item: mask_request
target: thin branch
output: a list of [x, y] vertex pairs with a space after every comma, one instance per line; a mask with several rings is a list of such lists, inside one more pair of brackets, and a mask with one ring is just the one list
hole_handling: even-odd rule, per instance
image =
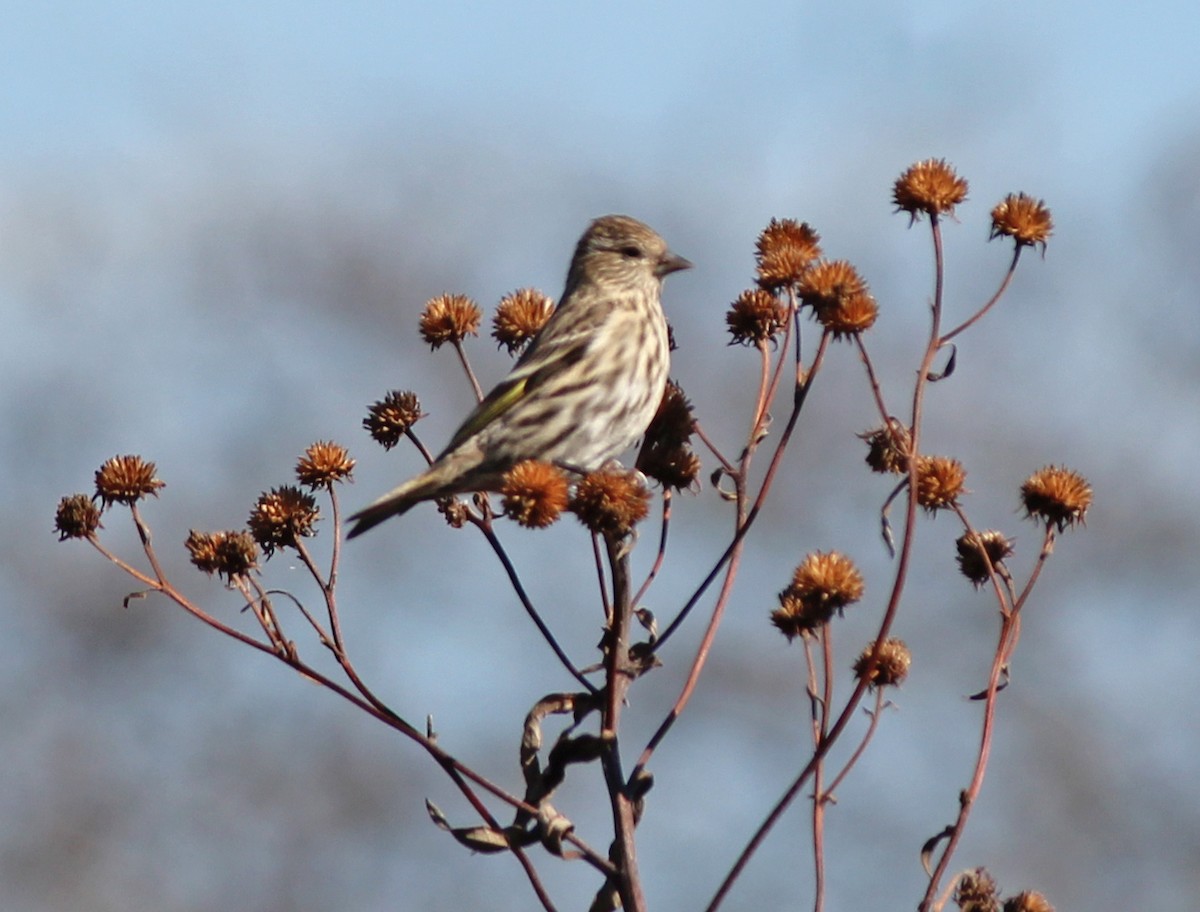
[[562, 648], [548, 626], [543, 620], [526, 592], [518, 574], [506, 551], [496, 535], [491, 522], [478, 519], [471, 520], [481, 531], [501, 563], [518, 598], [526, 612], [563, 666], [589, 693], [596, 693], [598, 689], [582, 674]]
[[477, 402], [481, 402], [484, 397], [481, 387], [470, 364], [469, 360], [461, 341], [456, 339], [452, 341], [453, 346], [457, 354], [461, 364], [470, 382]]
[[645, 912], [646, 907], [638, 870], [635, 837], [637, 812], [622, 770], [618, 737], [621, 712], [634, 672], [630, 665], [629, 654], [632, 613], [628, 540], [623, 535], [607, 534], [605, 540], [613, 587], [612, 613], [606, 640], [606, 680], [601, 737], [607, 743], [601, 759], [611, 804], [614, 826], [614, 854], [618, 871], [613, 884], [620, 896], [622, 908], [628, 912]]
[[654, 562], [644, 581], [632, 599], [632, 604], [635, 609], [640, 605], [646, 593], [662, 568], [664, 561], [671, 516], [672, 494], [670, 488], [664, 488], [662, 496], [662, 520], [660, 528], [659, 544]]
[[941, 337], [940, 344], [945, 344], [980, 320], [1001, 298], [1011, 283], [1023, 248], [1022, 244], [1016, 244], [1012, 259], [999, 287], [992, 297], [971, 317]]

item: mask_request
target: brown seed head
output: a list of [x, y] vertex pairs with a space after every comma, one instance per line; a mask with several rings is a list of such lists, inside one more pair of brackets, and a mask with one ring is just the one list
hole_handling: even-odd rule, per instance
[[695, 423], [692, 404], [678, 383], [668, 379], [656, 413], [646, 431], [646, 438], [662, 445], [678, 446], [688, 443], [694, 431]]
[[762, 289], [773, 290], [797, 283], [813, 261], [821, 255], [819, 234], [806, 223], [799, 223], [792, 219], [772, 220], [759, 236], [756, 243], [757, 280]]
[[774, 341], [787, 325], [788, 309], [773, 292], [758, 288], [743, 291], [733, 303], [726, 315], [726, 323], [732, 338], [730, 344], [759, 345], [769, 340]]
[[428, 301], [420, 317], [420, 333], [433, 350], [448, 342], [457, 343], [468, 335], [477, 335], [482, 316], [482, 312], [476, 303], [466, 296], [457, 294], [443, 294]]
[[835, 306], [823, 307], [816, 310], [815, 314], [819, 323], [832, 333], [835, 340], [856, 335], [869, 329], [874, 323], [878, 315], [878, 307], [876, 301], [870, 294], [860, 293], [839, 300]]
[[569, 507], [588, 529], [597, 534], [625, 535], [648, 514], [651, 494], [640, 481], [637, 472], [603, 468], [585, 476], [578, 483]]
[[1053, 221], [1051, 213], [1042, 200], [1034, 198], [1024, 193], [1007, 195], [991, 212], [992, 222], [990, 239], [1002, 236], [1012, 237], [1018, 247], [1023, 245], [1032, 246], [1040, 244], [1044, 252], [1047, 242], [1053, 231]]
[[965, 492], [964, 484], [966, 473], [960, 461], [948, 457], [936, 456], [920, 456], [917, 463], [917, 499], [919, 504], [930, 513], [953, 506]]
[[999, 531], [989, 530], [977, 533], [965, 533], [956, 540], [957, 558], [960, 570], [977, 588], [990, 580], [988, 559], [994, 569], [1013, 553], [1014, 543]]
[[362, 422], [364, 428], [369, 431], [371, 437], [388, 450], [395, 445], [414, 423], [424, 416], [417, 397], [413, 392], [396, 390], [388, 393], [383, 400], [377, 401], [368, 408], [368, 415]]
[[280, 486], [260, 496], [248, 520], [249, 531], [268, 557], [272, 556], [276, 548], [296, 545], [300, 538], [315, 534], [314, 524], [319, 515], [314, 497], [292, 486]]
[[527, 460], [519, 463], [505, 473], [501, 487], [503, 509], [507, 515], [519, 524], [528, 528], [543, 528], [555, 522], [568, 504], [569, 484], [562, 471], [552, 464], [533, 460]]
[[702, 467], [700, 459], [688, 445], [670, 448], [653, 447], [641, 449], [636, 465], [638, 470], [664, 487], [679, 490], [689, 489], [697, 485], [697, 480]]
[[811, 306], [818, 314], [823, 310], [834, 310], [850, 299], [868, 293], [867, 285], [852, 264], [844, 260], [822, 260], [810, 268], [799, 284], [798, 292], [803, 304]]
[[816, 552], [807, 556], [795, 570], [791, 584], [779, 594], [780, 608], [772, 613], [771, 620], [790, 640], [798, 634], [804, 634], [827, 623], [835, 612], [861, 599], [864, 591], [863, 579], [853, 561], [837, 551], [826, 553]]
[[464, 501], [454, 496], [446, 496], [435, 500], [438, 510], [443, 516], [450, 527], [456, 529], [464, 528], [470, 517], [470, 509]]
[[967, 181], [959, 177], [951, 166], [943, 159], [929, 159], [912, 164], [896, 181], [893, 190], [893, 200], [898, 210], [910, 213], [910, 226], [922, 214], [934, 215], [943, 214], [953, 215], [955, 206], [966, 199], [968, 188]]
[[955, 887], [954, 900], [962, 912], [1000, 912], [1000, 904], [997, 884], [985, 868], [980, 867], [961, 875]]
[[56, 510], [55, 525], [60, 541], [72, 538], [90, 538], [101, 526], [101, 512], [92, 498], [85, 494], [80, 493], [61, 498]]
[[[911, 665], [911, 654], [904, 641], [897, 638], [887, 638], [881, 646], [878, 661], [870, 671], [869, 686], [875, 688], [890, 686], [899, 686], [906, 678]], [[854, 675], [861, 681], [866, 673], [874, 649], [874, 643], [870, 643], [856, 660], [853, 667]]]
[[498, 305], [493, 318], [492, 334], [499, 344], [506, 347], [509, 353], [513, 354], [523, 349], [541, 329], [549, 319], [555, 307], [554, 300], [536, 289], [524, 288], [505, 296]]
[[857, 435], [867, 442], [869, 449], [865, 460], [872, 471], [888, 474], [904, 474], [907, 470], [908, 453], [911, 446], [911, 436], [905, 426], [897, 419], [891, 417], [887, 425]]
[[681, 490], [693, 486], [700, 471], [700, 459], [693, 453], [690, 442], [695, 423], [692, 406], [680, 386], [673, 381], [668, 381], [657, 412], [646, 430], [642, 447], [637, 458], [636, 469], [666, 487]]
[[191, 530], [185, 544], [193, 564], [202, 571], [210, 575], [214, 573], [224, 576], [231, 582], [236, 577], [244, 577], [257, 567], [258, 551], [253, 536], [246, 530], [203, 533]]
[[349, 479], [355, 464], [345, 447], [330, 441], [317, 441], [309, 447], [298, 461], [296, 471], [299, 482], [311, 488], [331, 486], [335, 482]]
[[1003, 906], [1004, 912], [1055, 912], [1054, 908], [1043, 894], [1033, 891], [1026, 891], [1006, 899]]
[[128, 505], [132, 505], [147, 495], [157, 496], [158, 491], [165, 483], [155, 477], [155, 463], [145, 461], [138, 455], [115, 456], [107, 461], [95, 472], [96, 493], [106, 507], [114, 502]]
[[1092, 501], [1093, 492], [1087, 480], [1080, 474], [1067, 468], [1050, 465], [1038, 470], [1021, 485], [1021, 496], [1025, 510], [1029, 518], [1045, 522], [1047, 526], [1057, 526], [1059, 531], [1076, 524], [1085, 524], [1086, 513]]

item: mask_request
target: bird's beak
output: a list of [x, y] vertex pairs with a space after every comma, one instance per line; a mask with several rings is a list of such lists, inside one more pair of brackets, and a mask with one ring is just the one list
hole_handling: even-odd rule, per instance
[[668, 251], [658, 262], [654, 270], [655, 275], [661, 279], [671, 273], [691, 268], [693, 264], [688, 260], [672, 253]]

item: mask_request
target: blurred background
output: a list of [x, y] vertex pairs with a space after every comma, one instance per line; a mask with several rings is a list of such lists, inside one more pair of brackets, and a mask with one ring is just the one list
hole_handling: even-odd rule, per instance
[[[986, 243], [989, 210], [1008, 191], [1045, 198], [1057, 225], [1045, 257], [1027, 255], [1004, 303], [960, 340], [956, 374], [930, 391], [926, 447], [965, 461], [972, 521], [1017, 537], [1016, 571], [1028, 573], [1039, 532], [1019, 517], [1017, 486], [1050, 461], [1083, 471], [1096, 490], [1087, 528], [1064, 535], [1029, 607], [986, 784], [953, 869], [986, 864], [1007, 894], [1033, 887], [1061, 909], [1193, 909], [1200, 886], [1200, 701], [1188, 683], [1197, 663], [1200, 286], [1200, 8], [1193, 4], [740, 3], [503, 4], [16, 2], [0, 35], [0, 442], [4, 463], [0, 720], [0, 905], [6, 910], [532, 909], [535, 903], [518, 865], [505, 856], [472, 858], [425, 818], [426, 796], [462, 825], [476, 822], [454, 788], [415, 747], [270, 659], [223, 639], [158, 598], [121, 604], [132, 582], [81, 542], [56, 543], [52, 517], [59, 496], [87, 490], [105, 458], [130, 451], [155, 462], [167, 488], [145, 510], [170, 576], [218, 616], [236, 618], [237, 598], [186, 564], [186, 532], [241, 526], [259, 491], [290, 481], [296, 457], [317, 438], [346, 443], [360, 463], [342, 502], [356, 508], [419, 467], [411, 448], [381, 452], [360, 428], [366, 406], [394, 387], [418, 390], [429, 416], [417, 430], [438, 449], [471, 403], [451, 353], [429, 353], [415, 331], [422, 303], [443, 291], [468, 293], [486, 307], [525, 284], [557, 296], [575, 240], [593, 216], [623, 211], [649, 222], [697, 267], [668, 280], [665, 299], [679, 345], [673, 368], [713, 437], [735, 452], [758, 369], [752, 352], [726, 347], [724, 309], [752, 279], [754, 238], [772, 216], [806, 219], [822, 233], [826, 254], [855, 261], [882, 305], [869, 341], [894, 411], [902, 412], [926, 325], [932, 270], [927, 229], [891, 212], [891, 182], [914, 160], [945, 156], [972, 185], [947, 231], [948, 309], [964, 317], [990, 295], [1010, 257], [1008, 243]], [[639, 836], [648, 899], [653, 909], [700, 909], [808, 753], [802, 655], [766, 622], [777, 593], [805, 552], [840, 548], [867, 573], [868, 598], [836, 626], [845, 695], [851, 662], [877, 623], [889, 577], [877, 513], [891, 482], [865, 472], [855, 434], [875, 422], [856, 354], [839, 344], [809, 403], [774, 504], [755, 531], [718, 645], [693, 704], [653, 760], [656, 782]], [[523, 614], [485, 543], [424, 507], [346, 547], [339, 590], [347, 638], [363, 677], [414, 723], [432, 713], [445, 748], [515, 790], [521, 718], [538, 697], [571, 685]], [[952, 516], [925, 520], [897, 632], [914, 651], [914, 671], [828, 816], [829, 908], [914, 908], [923, 890], [920, 845], [952, 820], [977, 747], [980, 707], [964, 698], [983, 687], [997, 628], [993, 603], [955, 573]], [[571, 518], [545, 533], [501, 530], [532, 596], [579, 664], [591, 662], [601, 622], [587, 537]], [[800, 800], [755, 859], [725, 908], [808, 908], [812, 894], [806, 801]], [[680, 499], [668, 567], [646, 603], [669, 619], [722, 549], [728, 508], [708, 489]], [[678, 692], [703, 625], [702, 611], [634, 691], [625, 736], [633, 754]], [[578, 770], [556, 803], [602, 851], [608, 824], [597, 769]], [[582, 908], [597, 884], [590, 869], [533, 854], [560, 909]], [[315, 604], [318, 596], [288, 553], [267, 564], [267, 580]], [[509, 360], [484, 336], [470, 350], [485, 385], [503, 375]], [[125, 516], [107, 515], [104, 540], [131, 560], [139, 552]], [[654, 549], [647, 531], [637, 559], [644, 570]]]

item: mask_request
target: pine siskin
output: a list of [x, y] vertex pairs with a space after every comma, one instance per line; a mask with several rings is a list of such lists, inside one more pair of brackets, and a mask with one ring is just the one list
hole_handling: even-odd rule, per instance
[[356, 523], [346, 537], [353, 538], [392, 516], [402, 514], [418, 502], [471, 491], [498, 489], [504, 473], [518, 462], [532, 458], [587, 472], [594, 470], [626, 449], [644, 432], [661, 401], [669, 369], [669, 348], [666, 322], [660, 303], [662, 279], [692, 264], [671, 252], [662, 238], [646, 225], [628, 216], [612, 215], [594, 220], [578, 242], [558, 308], [510, 373], [471, 413], [427, 471], [402, 484], [349, 518]]

